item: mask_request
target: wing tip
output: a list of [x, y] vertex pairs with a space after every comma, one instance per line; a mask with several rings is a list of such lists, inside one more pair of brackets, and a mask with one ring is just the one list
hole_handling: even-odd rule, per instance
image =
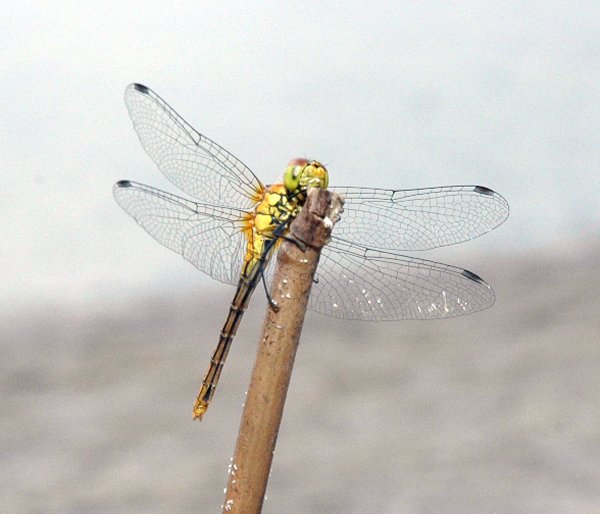
[[461, 274], [467, 278], [477, 283], [481, 284], [485, 284], [487, 285], [485, 281], [480, 277], [476, 274], [472, 272], [465, 269], [463, 269]]
[[150, 93], [150, 89], [146, 86], [142, 84], [138, 83], [132, 83], [129, 87], [143, 94], [148, 94]]
[[491, 189], [484, 186], [482, 186], [476, 185], [478, 186], [474, 186], [473, 192], [487, 196], [494, 196], [498, 193], [496, 193]]
[[479, 194], [493, 198], [499, 207], [498, 206], [498, 211], [501, 217], [498, 223], [492, 228], [494, 228], [504, 222], [508, 217], [510, 213], [510, 207], [507, 200], [503, 196], [497, 192], [485, 186], [476, 185], [478, 186], [473, 186], [473, 192]]

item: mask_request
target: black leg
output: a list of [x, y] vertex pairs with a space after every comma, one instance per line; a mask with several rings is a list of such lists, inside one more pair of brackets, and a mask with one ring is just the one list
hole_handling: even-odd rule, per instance
[[261, 274], [261, 279], [268, 302], [270, 306], [275, 312], [279, 312], [279, 305], [275, 302], [277, 301], [273, 300], [268, 290], [265, 277], [264, 274], [264, 267], [262, 267], [260, 272]]
[[280, 237], [285, 240], [294, 244], [303, 252], [306, 250], [307, 246], [305, 243], [291, 236], [284, 236], [286, 235]]

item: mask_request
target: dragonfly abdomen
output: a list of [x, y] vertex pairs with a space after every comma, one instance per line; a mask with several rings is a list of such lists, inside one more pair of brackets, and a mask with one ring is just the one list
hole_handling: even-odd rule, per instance
[[250, 275], [250, 276], [241, 275], [238, 285], [235, 296], [230, 306], [229, 313], [221, 331], [218, 344], [213, 354], [207, 371], [205, 375], [193, 409], [193, 419], [201, 419], [206, 411], [213, 397], [219, 378], [230, 348], [244, 314], [247, 308], [253, 292], [260, 278], [260, 274], [258, 271], [259, 266], [255, 266]]

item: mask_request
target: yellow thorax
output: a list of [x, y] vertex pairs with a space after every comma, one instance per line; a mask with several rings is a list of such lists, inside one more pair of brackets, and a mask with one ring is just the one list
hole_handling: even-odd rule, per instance
[[[243, 230], [247, 238], [247, 249], [242, 274], [248, 274], [252, 268], [259, 260], [265, 247], [266, 239], [273, 237], [274, 231], [278, 225], [296, 216], [304, 203], [308, 189], [312, 187], [327, 188], [328, 182], [328, 173], [325, 167], [317, 161], [309, 161], [300, 158], [290, 161], [284, 173], [284, 183], [270, 185], [265, 190], [253, 213], [249, 215], [245, 221]], [[280, 245], [279, 240], [274, 248]]]

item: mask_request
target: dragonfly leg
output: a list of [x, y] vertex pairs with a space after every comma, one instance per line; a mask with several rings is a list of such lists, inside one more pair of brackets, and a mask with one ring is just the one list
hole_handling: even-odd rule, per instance
[[291, 243], [296, 245], [300, 250], [304, 252], [308, 246], [305, 243], [292, 236], [285, 233], [291, 221], [291, 218], [279, 223], [279, 225], [275, 228], [274, 233], [275, 238], [280, 238]]
[[306, 251], [307, 247], [306, 243], [303, 242], [297, 239], [292, 236], [285, 235], [280, 237], [284, 238], [283, 239], [297, 246], [302, 252]]
[[279, 310], [279, 306], [276, 302], [271, 296], [269, 292], [264, 274], [264, 269], [265, 268], [261, 269], [261, 281], [263, 285], [268, 302], [270, 306], [274, 311], [274, 312], [278, 312]]

